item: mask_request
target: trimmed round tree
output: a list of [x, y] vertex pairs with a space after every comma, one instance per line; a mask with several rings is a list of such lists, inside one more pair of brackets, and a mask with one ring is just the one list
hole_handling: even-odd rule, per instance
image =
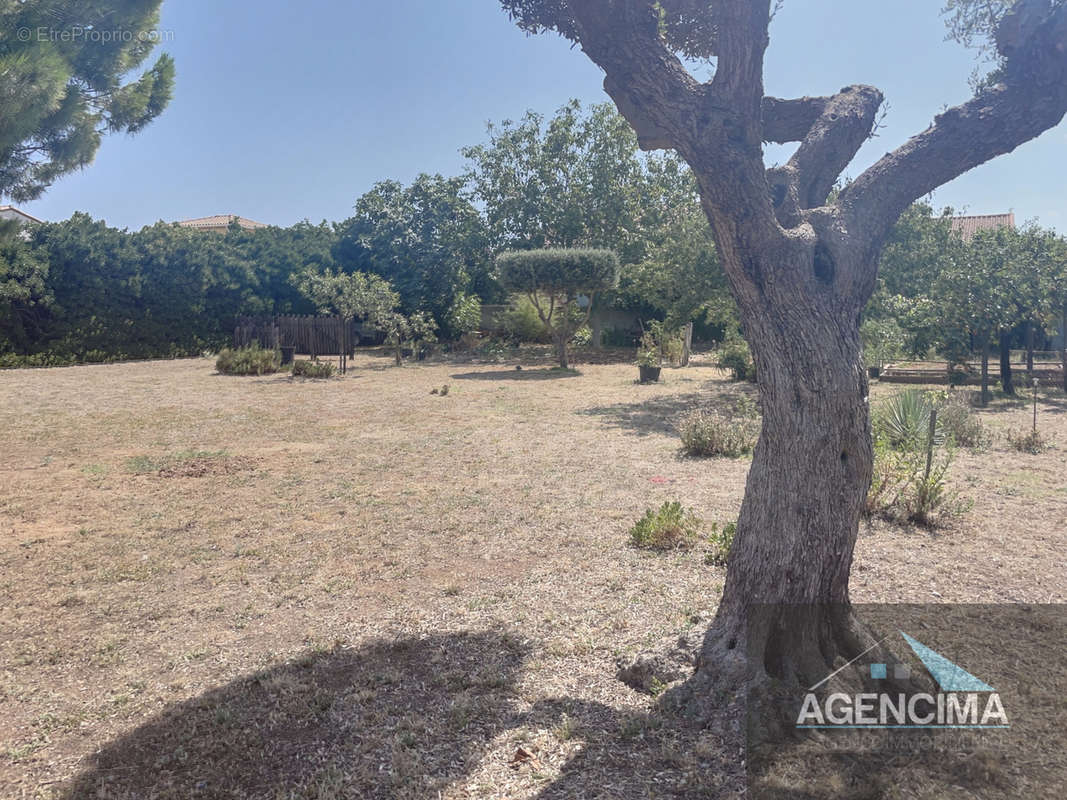
[[[556, 347], [560, 367], [568, 368], [567, 346], [579, 329], [587, 324], [596, 293], [614, 288], [618, 282], [619, 263], [615, 252], [604, 249], [569, 249], [552, 248], [526, 251], [507, 251], [497, 257], [500, 283], [509, 291], [523, 293], [528, 296]], [[584, 307], [579, 307], [578, 298], [586, 297]]]

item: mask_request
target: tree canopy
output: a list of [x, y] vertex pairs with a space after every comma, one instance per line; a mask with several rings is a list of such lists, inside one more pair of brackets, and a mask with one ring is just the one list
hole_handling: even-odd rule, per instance
[[155, 48], [161, 0], [94, 0], [90, 2], [5, 2], [0, 5], [0, 28], [8, 33], [0, 42], [0, 103], [5, 111], [0, 121], [0, 193], [21, 202], [39, 197], [59, 176], [88, 165], [93, 159], [105, 133], [140, 131], [163, 111], [171, 98], [175, 71], [173, 59], [165, 53], [137, 78], [124, 84], [125, 75], [141, 66]]
[[[555, 343], [561, 367], [568, 368], [567, 346], [577, 330], [587, 324], [597, 292], [614, 288], [618, 280], [619, 263], [617, 255], [610, 250], [549, 248], [540, 250], [508, 251], [500, 254], [496, 260], [501, 283], [511, 291], [524, 293], [530, 300], [543, 324]], [[584, 310], [579, 310], [580, 297], [584, 297]]]

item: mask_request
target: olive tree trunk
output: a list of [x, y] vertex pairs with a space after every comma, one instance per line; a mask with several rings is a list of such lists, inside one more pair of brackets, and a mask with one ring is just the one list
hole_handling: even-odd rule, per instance
[[[691, 165], [756, 365], [764, 421], [748, 478], [723, 596], [696, 661], [697, 669], [680, 694], [693, 706], [713, 705], [734, 692], [780, 682], [796, 685], [823, 677], [836, 658], [857, 656], [869, 640], [848, 610], [848, 581], [859, 522], [872, 470], [866, 380], [860, 359], [859, 316], [874, 288], [880, 250], [896, 219], [912, 202], [981, 163], [1011, 150], [1058, 123], [1067, 109], [1067, 4], [1022, 0], [1015, 9], [1027, 17], [998, 35], [996, 45], [1004, 59], [999, 81], [968, 102], [940, 113], [928, 128], [873, 164], [831, 200], [834, 184], [872, 132], [883, 95], [871, 86], [847, 86], [834, 96], [785, 99], [763, 96], [762, 72], [772, 0], [718, 0], [713, 5], [714, 78], [704, 84], [693, 78], [667, 42], [661, 12], [671, 4], [585, 0], [558, 4], [569, 16], [561, 27], [605, 73], [604, 87], [635, 131], [642, 149], [674, 149]], [[765, 167], [762, 143], [800, 143], [785, 166]], [[527, 4], [504, 3], [515, 10]]]
[[568, 352], [568, 338], [566, 334], [561, 335], [557, 334], [555, 337], [555, 342], [558, 364], [563, 369], [569, 369]]

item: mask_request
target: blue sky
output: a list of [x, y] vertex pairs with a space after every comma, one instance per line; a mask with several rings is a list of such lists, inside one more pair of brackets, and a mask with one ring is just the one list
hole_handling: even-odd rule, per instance
[[[80, 209], [121, 228], [219, 213], [235, 213], [272, 224], [345, 219], [358, 197], [380, 179], [409, 180], [420, 172], [460, 173], [465, 165], [458, 148], [483, 140], [486, 121], [518, 118], [528, 108], [549, 114], [573, 96], [586, 103], [606, 101], [599, 70], [578, 50], [556, 36], [526, 37], [511, 24], [494, 0], [401, 0], [343, 3], [320, 0], [226, 3], [204, 0], [165, 0], [161, 28], [178, 66], [175, 98], [163, 116], [138, 136], [108, 136], [91, 168], [60, 180], [41, 200], [23, 206], [37, 216], [56, 221]], [[973, 54], [945, 40], [938, 0], [788, 0], [773, 25], [766, 72], [767, 94], [794, 96], [831, 93], [849, 83], [870, 83], [885, 91], [890, 106], [885, 129], [865, 146], [849, 170], [852, 175], [926, 126], [940, 109], [966, 100]], [[933, 202], [977, 214], [1014, 210], [1018, 221], [1035, 217], [1044, 225], [1067, 231], [1064, 203], [1066, 124], [1008, 154], [973, 171], [936, 192]], [[786, 151], [775, 147], [768, 160], [783, 160]]]

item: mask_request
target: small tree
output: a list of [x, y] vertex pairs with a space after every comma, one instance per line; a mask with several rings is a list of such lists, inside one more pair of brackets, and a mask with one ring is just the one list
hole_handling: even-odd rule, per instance
[[[528, 251], [508, 251], [497, 257], [501, 284], [510, 291], [523, 293], [528, 296], [555, 345], [561, 368], [568, 368], [567, 346], [576, 332], [586, 324], [597, 292], [614, 288], [618, 279], [619, 263], [614, 251], [591, 249], [545, 249]], [[579, 296], [587, 298], [583, 308], [579, 308]]]
[[402, 364], [404, 346], [410, 346], [413, 354], [417, 356], [423, 344], [431, 344], [436, 341], [436, 323], [431, 315], [419, 310], [407, 316], [393, 310], [383, 318], [380, 324], [386, 335], [386, 344], [393, 348], [397, 367]]
[[335, 313], [341, 318], [342, 326], [339, 366], [342, 373], [346, 371], [349, 344], [348, 335], [351, 320], [358, 317], [373, 327], [382, 327], [399, 302], [399, 297], [387, 281], [375, 275], [356, 272], [349, 274], [341, 273], [335, 274], [328, 270], [322, 273], [307, 270], [296, 278], [297, 287], [324, 313]]

